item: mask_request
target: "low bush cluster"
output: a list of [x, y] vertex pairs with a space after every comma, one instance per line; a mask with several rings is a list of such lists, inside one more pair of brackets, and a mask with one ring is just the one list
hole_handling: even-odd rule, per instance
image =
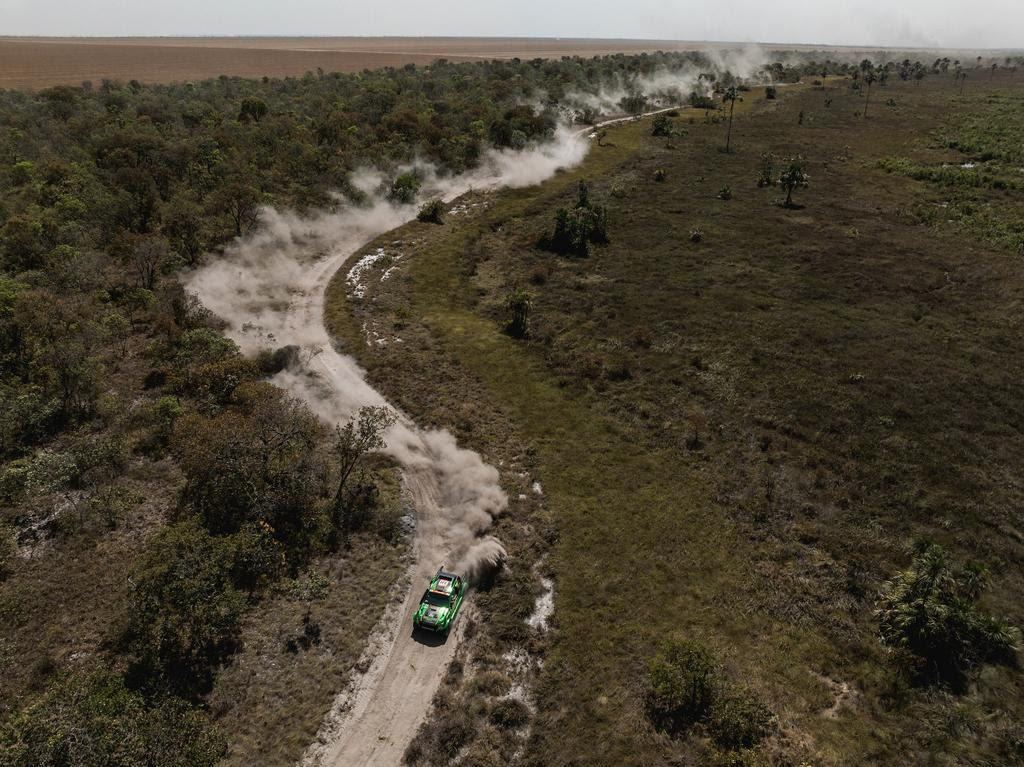
[[608, 229], [608, 212], [605, 207], [591, 202], [589, 198], [589, 188], [585, 181], [581, 181], [578, 188], [578, 198], [575, 206], [571, 211], [561, 207], [556, 212], [553, 230], [541, 237], [537, 246], [560, 255], [574, 255], [578, 257], [588, 257], [590, 244], [604, 244], [609, 242]]
[[676, 736], [681, 736], [694, 728], [701, 728], [722, 750], [735, 751], [753, 748], [772, 733], [777, 724], [771, 711], [748, 691], [726, 680], [714, 654], [702, 644], [679, 638], [666, 640], [648, 666], [647, 687], [647, 710], [654, 726]]

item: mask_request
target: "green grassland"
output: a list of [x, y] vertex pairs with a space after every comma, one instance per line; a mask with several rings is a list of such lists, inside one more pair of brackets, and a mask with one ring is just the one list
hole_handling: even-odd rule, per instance
[[[888, 764], [1010, 764], [1021, 758], [1023, 679], [1014, 667], [986, 666], [960, 691], [911, 684], [880, 641], [873, 611], [881, 582], [910, 561], [912, 540], [923, 537], [942, 543], [958, 561], [977, 561], [993, 574], [985, 606], [1021, 626], [1022, 530], [1020, 356], [1021, 260], [1012, 237], [988, 236], [989, 231], [1019, 232], [1019, 184], [953, 184], [990, 223], [921, 217], [913, 211], [954, 203], [942, 171], [906, 172], [978, 161], [1001, 163], [989, 175], [1010, 178], [1020, 122], [1003, 122], [998, 110], [1018, 113], [1023, 83], [1006, 73], [957, 93], [952, 76], [875, 88], [868, 118], [860, 95], [844, 79], [781, 90], [772, 102], [751, 90], [738, 105], [730, 153], [723, 153], [724, 125], [688, 109], [673, 121], [685, 134], [666, 141], [643, 122], [614, 127], [582, 164], [537, 188], [470, 197], [479, 207], [440, 226], [414, 223], [386, 237], [402, 241], [407, 264], [370, 303], [348, 305], [336, 280], [327, 317], [334, 331], [367, 367], [371, 381], [421, 422], [452, 426], [462, 440], [501, 464], [510, 490], [522, 471], [543, 481], [544, 497], [516, 502], [497, 530], [510, 544], [509, 571], [480, 597], [484, 625], [471, 662], [483, 670], [512, 638], [536, 588], [528, 567], [542, 553], [556, 584], [556, 610], [551, 634], [529, 638], [544, 662], [525, 762], [540, 765], [706, 764], [721, 755], [702, 737], [673, 738], [653, 728], [643, 708], [647, 664], [662, 638], [677, 633], [714, 648], [728, 676], [768, 704], [778, 718], [778, 732], [743, 758], [751, 763], [837, 765]], [[610, 213], [610, 242], [583, 259], [556, 257], [535, 247], [559, 207], [571, 207], [581, 178]], [[488, 702], [456, 677], [444, 694], [476, 702], [458, 736], [472, 761], [511, 747]], [[794, 192], [799, 209], [782, 209], [778, 187], [757, 188], [757, 173], [764, 153], [803, 156], [811, 187]], [[503, 334], [506, 295], [517, 286], [532, 294], [531, 330], [524, 341]], [[402, 341], [366, 348], [361, 327], [368, 318]], [[418, 749], [412, 761], [441, 764], [444, 759]], [[506, 596], [511, 610], [491, 609]]]

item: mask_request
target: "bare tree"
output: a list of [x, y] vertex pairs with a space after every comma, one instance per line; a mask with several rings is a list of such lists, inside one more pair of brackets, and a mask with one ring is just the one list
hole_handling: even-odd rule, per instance
[[138, 241], [132, 251], [131, 258], [133, 267], [138, 278], [139, 287], [148, 290], [152, 290], [162, 267], [167, 261], [169, 250], [167, 240], [162, 237], [147, 237]]

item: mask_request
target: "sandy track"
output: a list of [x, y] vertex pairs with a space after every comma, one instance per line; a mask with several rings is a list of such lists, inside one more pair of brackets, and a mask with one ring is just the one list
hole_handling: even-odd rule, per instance
[[391, 640], [385, 651], [357, 683], [348, 711], [341, 714], [335, 726], [337, 736], [321, 748], [312, 763], [337, 767], [361, 765], [399, 765], [406, 748], [424, 717], [458, 645], [464, 621], [457, 621], [450, 637], [412, 631], [412, 621], [423, 587], [438, 565], [437, 554], [447, 545], [434, 524], [440, 513], [437, 482], [431, 471], [411, 470], [405, 473], [406, 485], [417, 511], [420, 531], [415, 540], [415, 561], [411, 568], [411, 586], [399, 610], [394, 612], [398, 624], [387, 627]]
[[[302, 763], [305, 767], [393, 767], [400, 764], [405, 750], [430, 709], [431, 703], [461, 640], [465, 619], [457, 620], [449, 638], [412, 631], [412, 618], [424, 587], [451, 546], [445, 538], [441, 495], [437, 476], [429, 467], [405, 469], [403, 477], [417, 516], [417, 530], [413, 545], [410, 586], [400, 606], [384, 616], [366, 652], [374, 654], [368, 669], [340, 695], [319, 734], [318, 741], [309, 748]], [[308, 327], [322, 321], [323, 291], [338, 266], [337, 257], [320, 263], [310, 276], [319, 287], [298, 304], [293, 315], [299, 326]], [[350, 368], [338, 354], [328, 350], [311, 362], [335, 388], [358, 384], [345, 375]], [[609, 125], [650, 116], [676, 107], [668, 107], [640, 115], [611, 118], [575, 132], [579, 137]], [[468, 612], [473, 607], [467, 603], [462, 612]]]

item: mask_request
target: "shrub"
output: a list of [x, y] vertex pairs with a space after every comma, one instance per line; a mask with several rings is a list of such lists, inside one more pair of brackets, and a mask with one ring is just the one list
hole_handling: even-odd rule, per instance
[[164, 767], [202, 767], [216, 764], [226, 753], [226, 739], [208, 723], [202, 712], [177, 699], [159, 698], [147, 703], [142, 696], [127, 689], [121, 679], [107, 671], [98, 671], [88, 675], [73, 674], [59, 677], [41, 697], [14, 716], [0, 732], [0, 762], [11, 767], [57, 767], [65, 765], [80, 767], [126, 767], [130, 765], [160, 765]]
[[719, 747], [733, 750], [751, 748], [770, 734], [775, 725], [775, 718], [770, 709], [748, 693], [741, 691], [735, 691], [719, 696], [714, 705], [708, 725], [708, 730]]
[[538, 246], [561, 255], [573, 255], [584, 257], [589, 256], [589, 247], [590, 243], [603, 244], [609, 242], [608, 229], [608, 213], [606, 207], [591, 203], [589, 197], [589, 188], [585, 182], [581, 181], [578, 188], [578, 198], [576, 206], [570, 211], [562, 207], [556, 211], [553, 230], [550, 234], [546, 233], [541, 237]]
[[689, 240], [693, 243], [699, 243], [703, 241], [703, 231], [699, 228], [695, 228], [690, 231], [689, 236]]
[[722, 200], [727, 201], [732, 199], [731, 187], [727, 185], [721, 188], [718, 193], [717, 197]]
[[417, 219], [421, 222], [439, 224], [443, 224], [444, 205], [443, 201], [437, 198], [433, 198], [422, 205], [417, 215]]
[[765, 99], [776, 99], [777, 95], [777, 91], [775, 85], [769, 85], [765, 87]]
[[519, 729], [529, 721], [530, 713], [526, 705], [521, 701], [515, 698], [505, 698], [495, 704], [490, 713], [490, 721], [497, 726], [506, 729]]
[[6, 524], [0, 522], [0, 579], [3, 579], [9, 572], [17, 552], [13, 530]]
[[704, 719], [711, 710], [717, 692], [719, 668], [710, 650], [698, 643], [676, 638], [666, 641], [648, 667], [648, 682], [647, 705], [650, 716], [657, 726], [673, 731], [678, 731]]
[[692, 108], [708, 110], [717, 109], [717, 104], [712, 97], [692, 92], [689, 97], [689, 102]]
[[506, 307], [509, 317], [506, 326], [508, 333], [516, 338], [524, 338], [529, 328], [529, 318], [532, 305], [532, 298], [530, 294], [521, 288], [516, 288], [506, 298]]
[[982, 611], [977, 603], [987, 584], [987, 573], [979, 567], [952, 568], [945, 551], [937, 545], [921, 545], [909, 569], [900, 572], [882, 587], [876, 612], [882, 641], [891, 648], [902, 652], [909, 658], [912, 672], [923, 680], [942, 680], [960, 684], [965, 673], [978, 664], [986, 662], [1015, 663], [1019, 632], [1002, 621]]
[[231, 538], [211, 536], [193, 519], [170, 526], [155, 536], [134, 571], [124, 640], [126, 649], [133, 658], [133, 672], [140, 681], [157, 689], [167, 689], [186, 694], [201, 692], [208, 688], [214, 671], [236, 647], [240, 620], [246, 605], [246, 596], [232, 583], [232, 573], [235, 568], [235, 549]]
[[399, 175], [393, 181], [388, 193], [389, 198], [397, 202], [404, 204], [411, 204], [415, 199], [421, 185], [421, 181], [418, 175], [414, 172], [410, 171]]
[[656, 136], [670, 136], [672, 132], [672, 124], [671, 119], [667, 113], [663, 112], [654, 116], [651, 129], [651, 135]]
[[664, 182], [666, 179], [666, 173], [664, 169], [655, 169], [654, 176], [654, 180], [657, 182]]

